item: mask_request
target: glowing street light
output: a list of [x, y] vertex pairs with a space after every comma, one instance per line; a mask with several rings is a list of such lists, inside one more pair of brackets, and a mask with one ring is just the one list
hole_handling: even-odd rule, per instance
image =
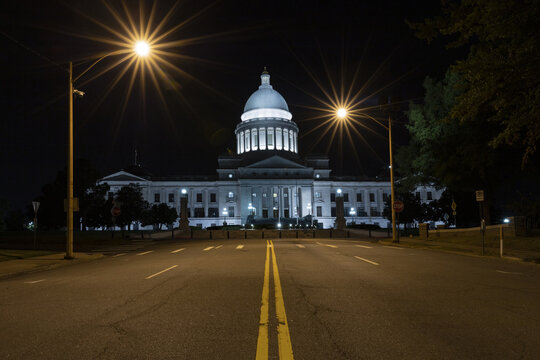
[[150, 52], [150, 48], [149, 44], [145, 41], [137, 41], [135, 44], [134, 49], [135, 53], [140, 56], [143, 57], [144, 57], [148, 56]]
[[344, 108], [339, 108], [336, 113], [336, 114], [339, 119], [344, 119], [347, 115], [348, 113], [346, 109]]
[[[73, 99], [74, 95], [81, 96], [85, 96], [84, 92], [74, 89], [73, 84], [104, 58], [114, 54], [118, 54], [118, 52], [113, 52], [103, 56], [90, 65], [89, 67], [76, 77], [73, 79], [73, 66], [71, 60], [69, 63], [69, 103], [68, 146], [67, 186], [67, 216], [66, 220], [67, 224], [66, 243], [66, 250], [65, 259], [74, 259], [73, 248], [73, 214], [74, 210], [73, 183]], [[144, 53], [144, 47], [141, 45], [136, 45], [134, 49], [137, 55], [142, 56], [141, 54]], [[144, 56], [149, 53], [149, 47], [146, 43], [146, 52]]]

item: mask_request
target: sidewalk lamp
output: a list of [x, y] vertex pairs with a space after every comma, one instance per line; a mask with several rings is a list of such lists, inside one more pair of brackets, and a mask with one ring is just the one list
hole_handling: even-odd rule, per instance
[[355, 220], [354, 218], [356, 214], [356, 212], [354, 208], [355, 207], [351, 207], [349, 213], [349, 214], [352, 218], [352, 224], [355, 224]]
[[222, 216], [223, 214], [224, 218], [223, 226], [226, 226], [227, 225], [226, 218], [228, 216], [228, 212], [226, 207], [224, 207], [222, 211]]
[[[69, 88], [68, 92], [69, 100], [69, 112], [68, 135], [68, 155], [67, 178], [67, 215], [66, 250], [65, 259], [74, 259], [73, 248], [73, 215], [74, 209], [73, 186], [73, 96], [84, 96], [85, 92], [75, 89], [73, 84], [103, 59], [111, 55], [122, 54], [130, 51], [121, 50], [110, 53], [103, 56], [90, 65], [87, 69], [80, 73], [77, 77], [73, 78], [73, 65], [71, 61], [69, 63]], [[150, 48], [149, 44], [143, 41], [137, 41], [132, 50], [137, 56], [142, 57], [148, 56], [150, 52]]]

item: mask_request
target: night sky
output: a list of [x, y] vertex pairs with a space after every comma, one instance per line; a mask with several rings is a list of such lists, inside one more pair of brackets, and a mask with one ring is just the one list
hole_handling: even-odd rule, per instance
[[[339, 88], [342, 76], [347, 90], [355, 71], [359, 70], [353, 94], [363, 88], [360, 98], [374, 95], [365, 102], [366, 106], [376, 105], [379, 95], [405, 100], [421, 101], [423, 93], [421, 85], [425, 76], [441, 77], [453, 60], [441, 43], [428, 44], [414, 37], [404, 20], [418, 21], [439, 13], [439, 3], [435, 1], [318, 1], [300, 0], [278, 1], [218, 1], [204, 11], [211, 1], [157, 1], [154, 27], [177, 2], [177, 7], [163, 27], [165, 31], [196, 15], [192, 21], [166, 37], [165, 41], [204, 37], [200, 41], [166, 50], [188, 57], [168, 59], [189, 76], [164, 68], [165, 81], [161, 78], [159, 83], [165, 105], [151, 82], [146, 80], [144, 101], [138, 77], [123, 111], [132, 69], [107, 93], [123, 65], [118, 66], [86, 84], [79, 85], [116, 62], [114, 55], [105, 59], [83, 77], [75, 87], [87, 94], [81, 99], [75, 99], [75, 158], [88, 158], [103, 176], [133, 164], [135, 149], [139, 152], [141, 165], [155, 175], [213, 175], [217, 166], [216, 157], [230, 149], [236, 151], [234, 131], [248, 97], [257, 89], [263, 67], [267, 65], [273, 87], [283, 95], [300, 129], [299, 150], [301, 157], [311, 153], [327, 153], [327, 144], [334, 175], [359, 175], [376, 176], [384, 173], [388, 156], [386, 130], [374, 123], [365, 123], [372, 130], [359, 128], [367, 143], [355, 135], [353, 145], [346, 139], [325, 137], [318, 142], [321, 130], [302, 136], [323, 120], [308, 120], [321, 112], [306, 107], [326, 107], [314, 98], [324, 98], [324, 93], [308, 73], [317, 77], [325, 90], [331, 91], [329, 76]], [[79, 74], [100, 56], [116, 49], [114, 45], [92, 40], [84, 37], [116, 38], [90, 19], [107, 25], [120, 33], [125, 33], [105, 5], [98, 1], [22, 1], [3, 2], [0, 15], [1, 69], [1, 91], [0, 160], [2, 172], [0, 190], [0, 198], [8, 199], [14, 208], [27, 206], [67, 163], [68, 85], [67, 64], [70, 59], [75, 63], [74, 74]], [[403, 112], [406, 106], [396, 112], [395, 144], [399, 146], [407, 141]], [[131, 16], [138, 21], [139, 1], [125, 1]], [[121, 2], [111, 1], [110, 5], [127, 21]], [[142, 2], [145, 14], [151, 10], [152, 1]], [[373, 116], [384, 118], [384, 113], [370, 110]], [[375, 91], [393, 82], [381, 92]]]

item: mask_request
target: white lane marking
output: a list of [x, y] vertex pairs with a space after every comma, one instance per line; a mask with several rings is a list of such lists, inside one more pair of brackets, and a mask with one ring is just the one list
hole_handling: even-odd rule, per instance
[[377, 263], [364, 258], [357, 256], [353, 256], [358, 259], [369, 263], [375, 265], [380, 265]]
[[215, 248], [216, 249], [218, 249], [222, 247], [224, 245], [220, 245]]
[[305, 246], [301, 244], [294, 244], [299, 248], [305, 248]]
[[208, 247], [204, 249], [203, 250], [203, 251], [207, 251], [213, 249], [214, 247], [215, 246], [211, 246], [209, 247]]
[[238, 249], [243, 249], [244, 245], [242, 244], [240, 245], [239, 245], [235, 248]]
[[496, 270], [496, 272], [504, 274], [522, 275], [523, 275], [522, 273], [518, 272], [508, 272], [500, 270]]
[[403, 250], [404, 248], [393, 246], [391, 246], [383, 245], [383, 247], [394, 249], [396, 249]]
[[33, 284], [45, 281], [45, 279], [40, 279], [42, 280], [28, 281], [27, 281], [23, 283], [29, 284]]
[[155, 252], [152, 250], [150, 251], [148, 251], [136, 254], [138, 256], [144, 255], [150, 253]]
[[156, 273], [145, 278], [145, 279], [149, 279], [161, 274], [174, 268], [178, 266], [179, 265], [175, 265], [173, 266], [172, 266], [168, 268]]
[[181, 248], [176, 250], [171, 251], [171, 253], [175, 253], [179, 252], [183, 250], [185, 250], [185, 248]]
[[119, 253], [121, 254], [117, 254], [111, 257], [119, 257], [127, 254], [125, 253]]
[[355, 246], [363, 248], [371, 249], [372, 247], [371, 246], [359, 245], [355, 245]]
[[319, 242], [316, 243], [323, 246], [325, 246], [335, 248], [337, 248], [337, 246], [328, 244], [324, 244]]

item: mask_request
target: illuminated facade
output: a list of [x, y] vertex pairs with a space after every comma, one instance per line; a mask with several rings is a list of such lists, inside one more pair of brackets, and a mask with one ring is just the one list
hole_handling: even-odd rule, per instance
[[[325, 156], [308, 156], [303, 159], [298, 155], [298, 126], [292, 120], [292, 115], [284, 98], [270, 85], [270, 76], [266, 70], [261, 74], [261, 86], [248, 98], [239, 124], [235, 128], [237, 154], [218, 156], [217, 178], [186, 177], [156, 178], [151, 176], [137, 175], [135, 171], [121, 171], [103, 178], [100, 182], [109, 184], [113, 193], [129, 183], [140, 184], [144, 197], [151, 204], [166, 203], [180, 211], [180, 196], [188, 196], [188, 217], [191, 226], [207, 227], [226, 224], [275, 224], [284, 227], [311, 224], [326, 228], [334, 227], [336, 209], [335, 198], [343, 195], [347, 223], [376, 224], [384, 228], [388, 226], [388, 221], [382, 215], [386, 200], [390, 195], [390, 184], [388, 180], [335, 177], [330, 175], [329, 159]], [[430, 188], [418, 188], [417, 194], [423, 202], [440, 198], [440, 191]]]

